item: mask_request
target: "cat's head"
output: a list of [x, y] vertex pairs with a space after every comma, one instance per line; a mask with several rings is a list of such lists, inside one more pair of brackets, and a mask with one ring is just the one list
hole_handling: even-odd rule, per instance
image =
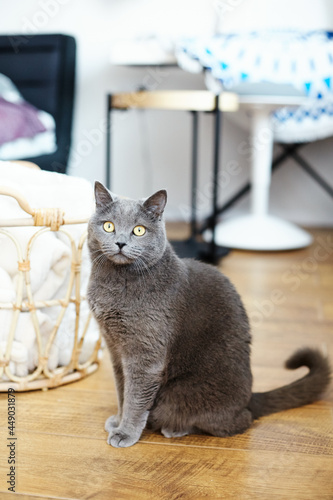
[[121, 198], [111, 193], [99, 182], [95, 182], [95, 189], [96, 211], [89, 221], [88, 230], [88, 244], [92, 260], [98, 259], [101, 254], [114, 264], [122, 266], [132, 264], [139, 268], [149, 267], [160, 259], [165, 251], [166, 243], [165, 225], [162, 217], [167, 199], [167, 194], [165, 190], [158, 191], [147, 199], [137, 201]]

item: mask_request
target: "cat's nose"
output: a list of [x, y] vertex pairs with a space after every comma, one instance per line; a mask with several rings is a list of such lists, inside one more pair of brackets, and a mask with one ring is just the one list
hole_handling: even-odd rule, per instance
[[116, 242], [116, 244], [119, 248], [120, 249], [121, 249], [127, 244], [124, 242]]

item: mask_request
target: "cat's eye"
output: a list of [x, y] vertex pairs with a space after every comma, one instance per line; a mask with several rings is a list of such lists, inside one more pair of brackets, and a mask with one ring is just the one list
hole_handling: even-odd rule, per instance
[[143, 226], [141, 225], [137, 225], [139, 226], [134, 227], [133, 231], [134, 235], [139, 236], [143, 236], [145, 234], [146, 230], [147, 229]]
[[105, 231], [110, 233], [113, 232], [114, 232], [115, 228], [114, 224], [112, 222], [108, 221], [104, 223], [103, 227]]

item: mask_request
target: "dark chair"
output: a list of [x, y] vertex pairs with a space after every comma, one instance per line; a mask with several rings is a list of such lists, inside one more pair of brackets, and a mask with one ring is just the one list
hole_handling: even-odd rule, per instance
[[17, 87], [25, 99], [36, 107], [49, 113], [54, 117], [56, 124], [56, 133], [57, 149], [54, 153], [28, 159], [46, 170], [64, 173], [66, 172], [71, 143], [71, 138], [74, 96], [76, 49], [75, 39], [71, 36], [58, 34], [48, 35], [0, 35], [0, 72], [10, 78]]

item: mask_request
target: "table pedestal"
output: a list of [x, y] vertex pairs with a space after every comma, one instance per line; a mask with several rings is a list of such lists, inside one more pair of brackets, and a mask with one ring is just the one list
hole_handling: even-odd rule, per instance
[[217, 225], [215, 234], [215, 238], [218, 245], [222, 245], [231, 248], [268, 251], [273, 250], [284, 250], [301, 248], [307, 246], [312, 243], [312, 236], [292, 223], [270, 215], [260, 215], [250, 214], [229, 220]]
[[[251, 106], [252, 124], [251, 129], [252, 139], [251, 144], [252, 148], [251, 183], [251, 214], [234, 218], [218, 224], [215, 230], [216, 243], [225, 247], [254, 250], [283, 250], [301, 248], [309, 245], [312, 240], [311, 235], [293, 224], [268, 214], [269, 196], [273, 146], [274, 142], [270, 116], [272, 109], [276, 109], [278, 102], [268, 102], [275, 100], [268, 97], [266, 102], [260, 104], [253, 102]], [[209, 241], [210, 235], [208, 230], [203, 237]]]

